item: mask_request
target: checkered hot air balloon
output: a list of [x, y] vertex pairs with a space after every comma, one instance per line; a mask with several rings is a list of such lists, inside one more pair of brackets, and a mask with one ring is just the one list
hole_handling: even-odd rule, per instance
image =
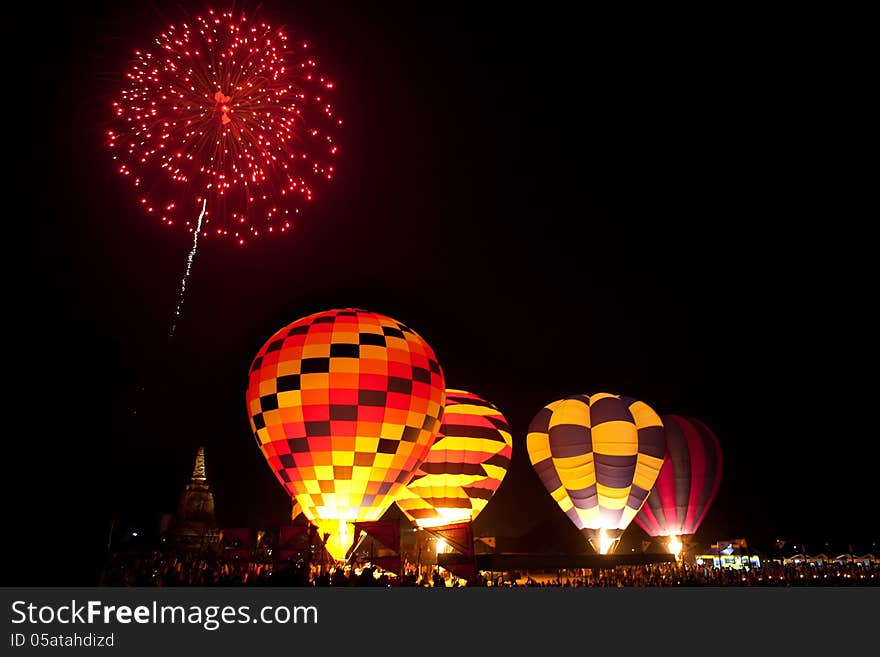
[[335, 559], [343, 558], [353, 539], [351, 522], [377, 520], [411, 478], [427, 454], [439, 426], [446, 394], [443, 372], [430, 346], [410, 328], [383, 315], [356, 309], [323, 311], [294, 322], [274, 334], [260, 350], [251, 367], [246, 397], [251, 426], [257, 442], [273, 472], [310, 521], [329, 536], [326, 548]]
[[722, 455], [720, 445], [714, 433], [701, 421], [676, 415], [667, 415], [662, 418], [665, 431], [666, 443], [664, 462], [650, 495], [635, 520], [651, 537], [670, 537], [670, 548], [674, 553], [681, 549], [680, 537], [694, 535], [716, 495], [720, 483], [722, 468]]
[[406, 488], [402, 490], [397, 500], [397, 505], [409, 519], [422, 528], [437, 527], [474, 520], [486, 505], [500, 485], [509, 467], [512, 445], [512, 437], [506, 420], [495, 406], [475, 394], [461, 390], [447, 389], [443, 419], [438, 434], [424, 461]]
[[663, 462], [666, 446], [661, 419], [646, 403], [627, 397], [605, 393], [590, 395], [576, 395], [549, 404], [536, 415], [529, 427], [527, 449], [532, 464], [544, 485], [568, 517], [586, 536], [595, 549], [601, 553], [611, 552], [624, 531], [639, 511], [653, 486]]

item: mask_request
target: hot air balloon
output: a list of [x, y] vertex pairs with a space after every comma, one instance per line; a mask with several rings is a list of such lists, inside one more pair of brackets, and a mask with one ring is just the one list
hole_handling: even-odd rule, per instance
[[627, 397], [605, 393], [590, 395], [576, 395], [548, 404], [536, 415], [529, 427], [527, 448], [531, 462], [544, 485], [571, 521], [584, 532], [594, 549], [603, 554], [611, 552], [622, 534], [641, 508], [659, 473], [665, 452], [665, 438], [661, 419], [646, 403]]
[[500, 485], [507, 471], [511, 459], [512, 438], [508, 424], [499, 410], [493, 405], [475, 394], [461, 390], [447, 389], [443, 419], [438, 434], [424, 461], [406, 488], [402, 490], [397, 500], [397, 505], [409, 519], [423, 529], [473, 521], [486, 505]]
[[722, 468], [722, 455], [720, 445], [714, 433], [701, 421], [676, 415], [667, 415], [662, 418], [666, 439], [665, 458], [657, 480], [647, 501], [636, 518], [636, 523], [652, 537], [669, 537], [668, 544], [670, 551], [678, 557], [682, 548], [682, 538], [693, 535], [702, 521], [717, 492], [720, 483]]
[[246, 401], [254, 436], [271, 469], [306, 516], [327, 538], [326, 549], [335, 559], [343, 559], [353, 539], [351, 522], [378, 520], [423, 461], [439, 428], [445, 397], [445, 383], [442, 370], [430, 346], [408, 326], [382, 315], [355, 308], [317, 313], [291, 323], [273, 335], [259, 351], [251, 366]]

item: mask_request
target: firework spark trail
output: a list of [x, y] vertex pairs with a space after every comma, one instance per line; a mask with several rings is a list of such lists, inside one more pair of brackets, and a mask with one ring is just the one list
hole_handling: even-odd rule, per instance
[[181, 281], [181, 284], [178, 303], [174, 315], [169, 335], [169, 340], [173, 337], [176, 327], [177, 321], [180, 317], [186, 289], [186, 285], [191, 273], [192, 263], [197, 252], [199, 235], [202, 227], [202, 222], [205, 214], [207, 203], [207, 198], [203, 199], [202, 209], [194, 233], [194, 239], [193, 246], [188, 256], [186, 269]]

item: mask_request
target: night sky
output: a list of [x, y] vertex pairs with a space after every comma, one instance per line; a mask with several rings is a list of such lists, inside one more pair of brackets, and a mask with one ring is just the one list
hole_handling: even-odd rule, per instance
[[543, 405], [566, 395], [607, 391], [641, 398], [657, 411], [699, 417], [717, 432], [726, 458], [722, 488], [699, 533], [705, 541], [743, 536], [760, 548], [779, 538], [808, 543], [811, 553], [838, 547], [867, 551], [880, 537], [874, 504], [879, 453], [874, 417], [873, 249], [865, 237], [867, 170], [857, 166], [859, 88], [817, 32], [803, 37], [795, 24], [777, 17], [571, 13], [564, 3], [501, 6], [441, 3], [266, 2], [265, 18], [311, 40], [322, 68], [337, 82], [336, 104], [344, 117], [338, 175], [288, 236], [253, 242], [244, 248], [209, 239], [201, 243], [175, 338], [166, 337], [191, 239], [143, 215], [129, 186], [115, 173], [102, 138], [129, 54], [179, 15], [176, 3], [88, 2], [60, 8], [49, 2], [9, 7], [4, 38], [4, 222], [7, 251], [5, 547], [31, 566], [3, 572], [4, 583], [93, 584], [114, 513], [173, 511], [199, 445], [204, 445], [220, 523], [229, 526], [264, 526], [284, 522], [290, 503], [253, 441], [243, 400], [250, 361], [273, 331], [312, 312], [349, 305], [374, 310], [409, 324], [433, 346], [450, 386], [471, 390], [497, 404], [511, 424], [515, 441], [512, 469], [477, 524], [480, 533], [515, 536], [545, 524], [565, 533], [567, 521], [532, 471], [524, 445], [528, 422]]

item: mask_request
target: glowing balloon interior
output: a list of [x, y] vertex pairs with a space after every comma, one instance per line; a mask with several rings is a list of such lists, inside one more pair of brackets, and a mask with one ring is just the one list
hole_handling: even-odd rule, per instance
[[424, 460], [439, 427], [446, 394], [443, 373], [431, 347], [410, 328], [385, 316], [363, 310], [347, 309], [316, 313], [282, 328], [266, 342], [252, 363], [246, 398], [253, 433], [270, 467], [309, 520], [318, 526], [321, 533], [330, 533], [326, 548], [335, 559], [343, 558], [353, 539], [353, 521], [378, 520]]

